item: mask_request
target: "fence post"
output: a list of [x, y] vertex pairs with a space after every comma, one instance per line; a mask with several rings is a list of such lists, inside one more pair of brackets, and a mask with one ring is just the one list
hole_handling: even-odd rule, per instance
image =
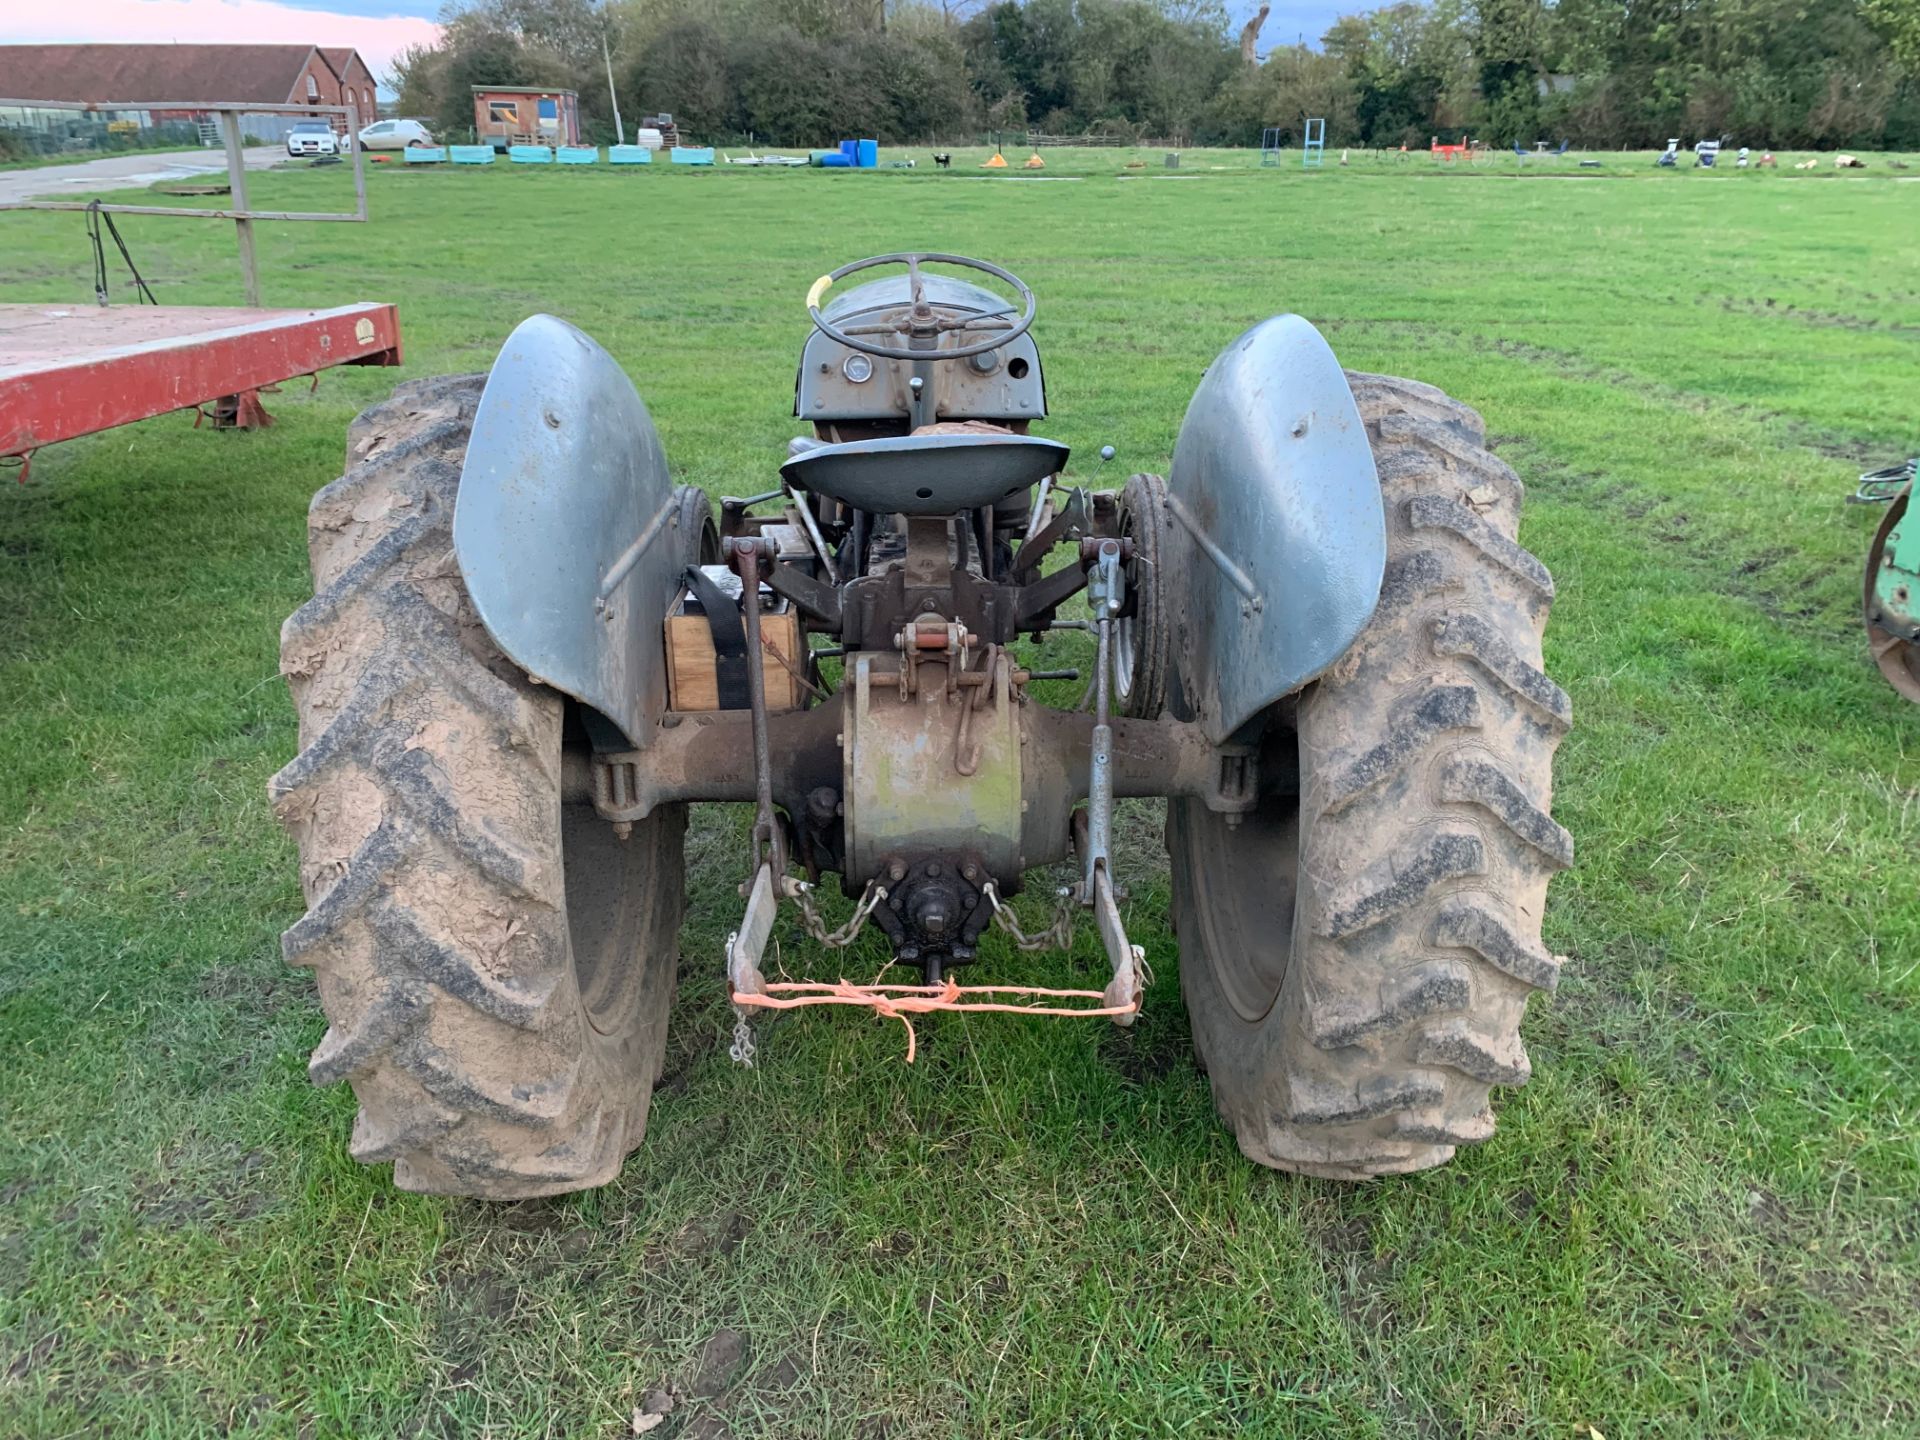
[[360, 142], [357, 107], [349, 100], [347, 121], [350, 137], [350, 151], [352, 159], [357, 214], [361, 220], [368, 219], [366, 181], [363, 159], [363, 148]]
[[224, 140], [229, 173], [231, 205], [234, 211], [246, 304], [256, 308], [262, 305], [253, 223], [247, 212], [249, 208], [246, 192], [245, 169], [239, 113], [223, 109], [219, 115]]

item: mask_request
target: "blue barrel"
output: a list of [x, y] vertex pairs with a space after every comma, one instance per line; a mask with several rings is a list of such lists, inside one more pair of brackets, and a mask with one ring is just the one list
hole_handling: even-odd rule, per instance
[[878, 150], [877, 141], [873, 139], [859, 139], [856, 148], [856, 163], [859, 168], [877, 168], [878, 160]]
[[850, 139], [844, 139], [838, 142], [838, 151], [846, 157], [849, 164], [857, 164], [857, 141]]

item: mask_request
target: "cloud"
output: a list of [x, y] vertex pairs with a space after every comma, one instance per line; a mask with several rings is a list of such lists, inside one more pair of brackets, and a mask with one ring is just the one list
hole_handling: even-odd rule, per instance
[[302, 43], [356, 47], [376, 76], [385, 80], [394, 56], [408, 45], [436, 41], [441, 27], [418, 15], [398, 13], [372, 14], [349, 13], [356, 10], [400, 11], [423, 8], [409, 0], [312, 0], [311, 5], [275, 4], [275, 0], [60, 0], [59, 4], [34, 5], [8, 18], [5, 39], [12, 43], [104, 42]]

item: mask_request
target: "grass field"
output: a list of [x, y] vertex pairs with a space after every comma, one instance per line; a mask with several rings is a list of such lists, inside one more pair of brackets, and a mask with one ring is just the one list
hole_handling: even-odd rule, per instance
[[[324, 1028], [307, 974], [283, 967], [276, 937], [302, 910], [293, 860], [263, 791], [296, 742], [276, 659], [279, 621], [305, 598], [304, 505], [338, 470], [345, 421], [398, 377], [342, 370], [276, 398], [271, 432], [214, 435], [176, 416], [42, 452], [26, 485], [0, 488], [0, 1435], [617, 1436], [650, 1389], [680, 1395], [659, 1436], [1495, 1436], [1908, 1435], [1920, 1432], [1920, 722], [1865, 659], [1857, 578], [1874, 515], [1842, 504], [1855, 472], [1911, 452], [1920, 339], [1920, 194], [1888, 174], [1657, 174], [1637, 156], [1577, 184], [1375, 160], [1313, 174], [1189, 154], [1179, 184], [1086, 152], [1049, 159], [1057, 184], [882, 173], [375, 173], [372, 225], [263, 226], [269, 304], [400, 301], [411, 375], [484, 368], [510, 327], [536, 309], [580, 323], [628, 366], [687, 482], [747, 494], [783, 455], [806, 284], [843, 259], [908, 246], [984, 254], [1035, 285], [1055, 437], [1120, 453], [1109, 475], [1163, 467], [1200, 370], [1246, 324], [1284, 308], [1315, 320], [1349, 366], [1420, 376], [1476, 405], [1530, 489], [1523, 536], [1560, 582], [1548, 663], [1576, 703], [1554, 806], [1580, 857], [1552, 888], [1546, 939], [1570, 964], [1526, 1025], [1536, 1078], [1501, 1104], [1499, 1134], [1442, 1170], [1356, 1189], [1258, 1171], [1238, 1157], [1190, 1060], [1150, 806], [1129, 817], [1130, 924], [1161, 977], [1134, 1032], [1006, 1019], [923, 1023], [912, 1069], [897, 1024], [815, 1013], [774, 1027], [753, 1072], [729, 1064], [719, 956], [744, 858], [731, 814], [696, 828], [680, 997], [650, 1136], [613, 1187], [573, 1199], [500, 1208], [404, 1195], [345, 1155], [352, 1095], [308, 1086], [304, 1060]], [[135, 217], [121, 228], [162, 301], [236, 302], [229, 227]], [[77, 215], [8, 217], [0, 300], [87, 300], [91, 269]], [[347, 176], [290, 170], [251, 179], [257, 204], [303, 210], [338, 205]], [[1071, 961], [1000, 960], [1001, 976], [1092, 975], [1096, 944], [1083, 934]]]

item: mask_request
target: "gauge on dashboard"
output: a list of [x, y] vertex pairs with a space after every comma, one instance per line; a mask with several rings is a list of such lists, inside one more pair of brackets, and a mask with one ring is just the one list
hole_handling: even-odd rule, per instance
[[873, 363], [871, 358], [864, 354], [854, 353], [848, 355], [844, 360], [841, 368], [844, 376], [850, 383], [861, 384], [870, 379], [873, 372]]

